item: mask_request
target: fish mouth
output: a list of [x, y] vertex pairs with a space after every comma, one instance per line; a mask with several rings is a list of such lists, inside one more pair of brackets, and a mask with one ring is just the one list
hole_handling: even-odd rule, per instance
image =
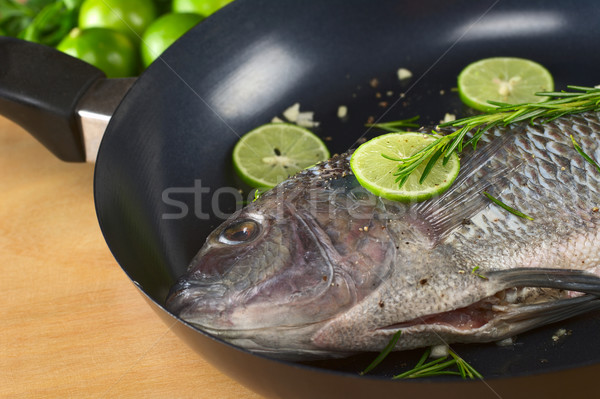
[[273, 358], [290, 361], [346, 357], [352, 353], [348, 351], [333, 351], [327, 348], [323, 349], [314, 346], [310, 339], [316, 331], [322, 327], [322, 322], [304, 325], [255, 328], [221, 328], [199, 324], [189, 320], [185, 320], [192, 328], [241, 349]]
[[[203, 284], [196, 281], [182, 279], [173, 286], [166, 299], [165, 307], [177, 317], [197, 329], [243, 347], [249, 347], [269, 351], [265, 346], [248, 344], [253, 341], [267, 341], [266, 337], [271, 337], [280, 334], [289, 337], [293, 335], [301, 338], [305, 335], [309, 336], [324, 324], [331, 320], [336, 314], [327, 315], [314, 319], [303, 318], [303, 321], [280, 317], [299, 311], [295, 309], [288, 309], [285, 305], [267, 302], [248, 303], [238, 307], [231, 305], [226, 296], [228, 286], [219, 284]], [[305, 308], [313, 305], [309, 302], [303, 302], [296, 307]], [[343, 287], [341, 279], [336, 287]], [[281, 347], [273, 350], [281, 352]]]
[[182, 320], [205, 331], [211, 330], [218, 331], [221, 329], [225, 329], [230, 326], [227, 317], [223, 317], [225, 310], [223, 303], [219, 300], [222, 295], [226, 291], [226, 287], [216, 283], [208, 284], [200, 284], [194, 281], [189, 281], [181, 278], [171, 289], [167, 296], [165, 306], [167, 310]]
[[[284, 360], [313, 359], [321, 359], [327, 357], [346, 357], [348, 352], [333, 353], [329, 350], [315, 347], [310, 340], [314, 333], [330, 320], [330, 317], [299, 324], [287, 324], [281, 325], [273, 324], [249, 326], [239, 320], [245, 316], [236, 314], [236, 310], [231, 308], [218, 296], [211, 298], [198, 289], [198, 283], [183, 279], [174, 285], [166, 300], [166, 308], [189, 326], [203, 333], [239, 348], [270, 357]], [[226, 287], [211, 286], [212, 290], [226, 290]], [[262, 312], [258, 309], [258, 313], [269, 313]]]

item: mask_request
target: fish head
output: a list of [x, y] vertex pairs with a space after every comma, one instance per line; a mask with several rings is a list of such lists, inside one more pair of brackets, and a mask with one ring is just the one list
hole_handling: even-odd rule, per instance
[[[307, 190], [299, 188], [295, 192], [285, 191], [285, 196], [275, 193], [252, 203], [214, 230], [190, 264], [187, 272], [173, 287], [167, 299], [167, 308], [189, 323], [230, 342], [256, 351], [277, 352], [278, 356], [286, 352], [304, 355], [319, 351], [311, 341], [312, 334], [327, 322], [351, 307], [378, 286], [390, 265], [385, 259], [392, 257], [388, 252], [389, 240], [382, 238], [374, 238], [363, 245], [363, 257], [352, 261], [352, 270], [348, 270], [348, 261], [341, 260], [332, 240], [319, 224], [320, 217], [329, 219], [328, 215], [318, 215], [329, 207], [306, 209], [303, 195]], [[354, 241], [355, 235], [349, 235], [345, 240]], [[315, 201], [324, 205], [327, 201]]]

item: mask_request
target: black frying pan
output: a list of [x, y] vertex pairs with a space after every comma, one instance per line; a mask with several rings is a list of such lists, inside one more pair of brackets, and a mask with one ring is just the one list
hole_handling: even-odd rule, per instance
[[[600, 4], [595, 0], [571, 2], [559, 1], [464, 0], [372, 1], [326, 1], [238, 0], [185, 35], [140, 77], [118, 108], [109, 125], [98, 154], [94, 186], [98, 218], [108, 244], [118, 262], [160, 317], [174, 329], [187, 343], [224, 372], [263, 395], [271, 397], [402, 397], [442, 395], [446, 397], [556, 397], [597, 391], [594, 377], [600, 373], [600, 312], [520, 335], [514, 346], [458, 345], [452, 347], [486, 377], [485, 382], [466, 382], [449, 377], [415, 381], [392, 381], [388, 379], [405, 363], [414, 363], [423, 351], [396, 353], [366, 378], [357, 375], [375, 356], [370, 353], [346, 359], [298, 364], [272, 360], [235, 348], [174, 318], [163, 307], [166, 293], [224, 214], [235, 211], [239, 198], [224, 187], [239, 187], [230, 162], [231, 150], [239, 135], [269, 120], [297, 101], [303, 109], [315, 111], [315, 119], [321, 122], [315, 133], [332, 139], [327, 142], [332, 153], [346, 151], [366, 131], [364, 124], [369, 118], [391, 120], [420, 115], [422, 124], [437, 123], [445, 113], [468, 114], [453, 91], [458, 72], [471, 61], [492, 56], [515, 56], [533, 59], [545, 65], [555, 77], [557, 90], [572, 84], [592, 86], [600, 83]], [[1, 100], [0, 110], [26, 126], [28, 117], [10, 115], [11, 103]], [[400, 82], [395, 73], [401, 66], [413, 71], [413, 79]], [[566, 328], [571, 334], [555, 343], [551, 336], [560, 328]], [[347, 105], [350, 115], [343, 121], [335, 115], [339, 105]], [[91, 77], [76, 85], [87, 88]], [[40, 74], [49, 73], [45, 66], [40, 66]], [[407, 95], [398, 102], [400, 92]]]

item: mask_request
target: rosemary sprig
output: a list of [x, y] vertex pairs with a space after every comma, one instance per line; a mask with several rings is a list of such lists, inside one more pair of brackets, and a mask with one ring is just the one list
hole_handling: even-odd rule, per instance
[[[428, 349], [423, 355], [417, 364], [414, 368], [405, 372], [392, 377], [392, 379], [408, 379], [446, 375], [458, 375], [465, 379], [483, 379], [483, 376], [453, 351], [449, 349], [449, 355], [424, 363], [431, 353], [431, 349]], [[457, 371], [453, 370], [452, 367], [455, 367]]]
[[448, 360], [448, 356], [438, 358], [426, 363], [424, 362], [429, 356], [431, 352], [431, 348], [428, 348], [414, 368], [403, 373], [393, 376], [392, 379], [402, 379], [417, 378], [440, 375], [460, 375], [459, 372], [448, 370], [448, 368], [456, 363], [454, 359]]
[[517, 216], [530, 220], [534, 220], [533, 218], [507, 205], [502, 202], [494, 197], [492, 195], [485, 191], [483, 191], [483, 194], [494, 203], [499, 206], [511, 213]]
[[[464, 118], [440, 124], [439, 127], [457, 127], [456, 131], [437, 138], [436, 141], [409, 157], [400, 159], [397, 173], [399, 185], [402, 186], [408, 176], [423, 162], [439, 152], [443, 157], [443, 163], [447, 162], [453, 152], [461, 152], [463, 147], [470, 144], [475, 150], [479, 140], [488, 130], [497, 126], [504, 126], [514, 123], [523, 121], [544, 123], [566, 115], [592, 111], [600, 111], [600, 88], [594, 88], [578, 86], [568, 86], [569, 91], [536, 93], [536, 95], [549, 97], [549, 99], [539, 103], [526, 103], [514, 105], [495, 102], [489, 102], [497, 106], [495, 110], [479, 115]], [[379, 125], [389, 125], [394, 123], [389, 121], [388, 123]], [[466, 137], [471, 132], [470, 138]]]
[[[476, 378], [483, 379], [483, 376], [453, 351], [449, 348], [448, 355], [426, 362], [431, 353], [431, 348], [428, 348], [414, 367], [407, 371], [392, 377], [392, 379], [408, 379], [437, 376], [442, 375], [455, 375], [460, 376], [464, 379], [474, 379]], [[391, 340], [372, 363], [368, 365], [360, 375], [364, 375], [373, 369], [383, 361], [394, 348], [401, 334], [400, 330], [393, 335]]]

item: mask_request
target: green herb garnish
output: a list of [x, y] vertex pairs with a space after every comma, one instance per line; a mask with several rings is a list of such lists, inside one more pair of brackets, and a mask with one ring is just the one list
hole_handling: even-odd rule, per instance
[[[431, 348], [428, 348], [414, 367], [407, 371], [392, 377], [392, 379], [408, 379], [446, 375], [455, 375], [460, 376], [464, 379], [483, 379], [483, 376], [453, 351], [449, 349], [448, 355], [426, 362], [431, 353]], [[361, 374], [365, 374], [379, 364], [391, 351], [400, 335], [400, 331], [395, 334], [390, 342], [379, 355]]]
[[[471, 144], [475, 150], [479, 140], [487, 130], [497, 126], [505, 126], [512, 123], [524, 121], [544, 123], [566, 115], [592, 111], [600, 111], [600, 88], [595, 88], [576, 86], [567, 86], [572, 92], [547, 92], [535, 93], [540, 96], [547, 96], [551, 99], [542, 102], [518, 104], [514, 105], [496, 102], [489, 102], [498, 108], [483, 114], [460, 119], [440, 124], [439, 127], [456, 127], [460, 129], [446, 135], [437, 137], [436, 141], [411, 156], [399, 160], [397, 176], [400, 186], [406, 181], [405, 177], [413, 172], [416, 167], [433, 155], [439, 152], [443, 155], [444, 164], [449, 160], [452, 153], [456, 152], [460, 153], [465, 145]], [[393, 126], [394, 121], [377, 125]], [[467, 134], [471, 132], [471, 137], [467, 139]]]
[[414, 368], [405, 372], [392, 377], [392, 379], [408, 379], [442, 375], [460, 375], [458, 372], [449, 370], [447, 369], [456, 363], [454, 359], [448, 360], [448, 356], [438, 358], [426, 363], [424, 362], [429, 356], [432, 350], [428, 348]]
[[480, 268], [480, 266], [477, 266], [472, 269], [471, 274], [475, 275], [480, 278], [487, 280], [488, 279], [487, 277], [482, 275], [478, 273], [478, 271]]
[[479, 379], [483, 379], [483, 376], [478, 372], [469, 364], [463, 359], [450, 349], [448, 354], [456, 360], [456, 365], [463, 379], [469, 378], [472, 379], [478, 378]]
[[485, 191], [483, 191], [483, 194], [494, 203], [499, 206], [511, 213], [515, 215], [529, 220], [533, 220], [533, 218], [507, 205], [502, 202], [494, 197], [492, 195]]
[[269, 190], [270, 188], [266, 187], [268, 188], [256, 188], [254, 192], [254, 198], [252, 202], [254, 202], [258, 200], [262, 195], [263, 194]]
[[589, 163], [595, 167], [600, 173], [600, 166], [595, 160], [585, 153], [575, 140], [572, 135], [570, 137], [572, 141], [574, 147], [577, 152]]
[[[414, 368], [408, 371], [392, 377], [392, 379], [408, 379], [446, 375], [459, 375], [464, 379], [483, 379], [483, 376], [453, 351], [449, 348], [449, 355], [441, 358], [435, 359], [429, 362], [425, 363], [425, 360], [430, 356], [431, 349], [428, 349]], [[456, 367], [456, 371], [451, 369], [453, 366]]]
[[363, 375], [367, 373], [373, 369], [383, 361], [388, 355], [392, 351], [401, 335], [401, 330], [398, 330], [393, 336], [389, 342], [386, 346], [371, 364], [370, 364], [359, 374]]
[[368, 124], [364, 125], [367, 127], [372, 127], [381, 129], [390, 132], [402, 132], [407, 131], [403, 128], [417, 128], [421, 126], [417, 123], [414, 123], [419, 119], [419, 115], [411, 118], [389, 122]]

